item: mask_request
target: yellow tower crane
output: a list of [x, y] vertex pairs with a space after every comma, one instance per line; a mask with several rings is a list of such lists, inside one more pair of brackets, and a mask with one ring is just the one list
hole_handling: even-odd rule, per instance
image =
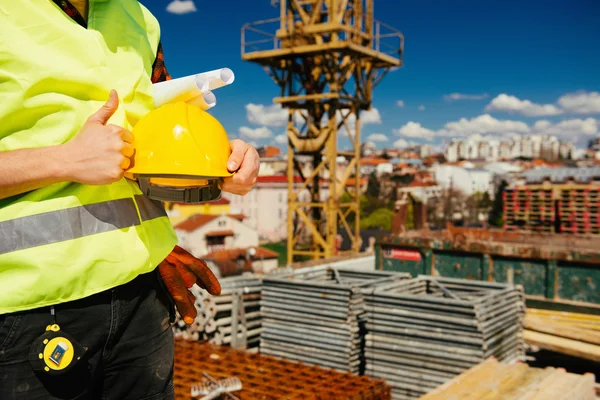
[[[374, 0], [272, 0], [272, 5], [280, 7], [280, 17], [246, 24], [242, 29], [242, 59], [260, 64], [280, 87], [281, 95], [273, 100], [289, 110], [287, 127], [288, 145], [288, 263], [292, 263], [299, 256], [308, 256], [313, 259], [326, 258], [337, 255], [338, 226], [345, 230], [352, 244], [348, 253], [357, 254], [360, 249], [360, 111], [370, 110], [373, 89], [390, 69], [401, 67], [404, 39], [401, 32], [374, 19]], [[346, 134], [352, 145], [349, 150], [338, 149], [338, 138]], [[338, 162], [343, 159], [343, 167], [338, 169]], [[352, 177], [354, 184], [347, 184]]]

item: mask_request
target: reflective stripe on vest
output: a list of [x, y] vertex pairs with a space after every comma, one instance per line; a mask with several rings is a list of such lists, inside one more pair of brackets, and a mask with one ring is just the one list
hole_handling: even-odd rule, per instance
[[164, 209], [160, 204], [143, 195], [136, 195], [135, 199], [140, 211], [139, 218], [132, 198], [127, 198], [92, 204], [23, 217], [16, 219], [0, 222], [0, 232], [2, 236], [0, 243], [0, 255], [11, 252], [83, 237], [138, 225], [142, 222], [167, 215]]
[[[160, 27], [155, 17], [137, 0], [89, 0], [87, 29], [76, 23], [50, 0], [0, 1], [0, 152], [60, 145], [74, 138], [88, 118], [104, 105], [112, 88], [118, 92], [119, 106], [108, 122], [129, 130], [154, 107], [151, 75], [159, 41]], [[177, 237], [163, 207], [144, 196], [137, 183], [122, 179], [109, 185], [86, 185], [68, 182], [61, 182], [5, 199], [0, 199], [0, 314], [25, 310], [80, 299], [129, 282], [137, 276], [155, 270], [177, 243]]]

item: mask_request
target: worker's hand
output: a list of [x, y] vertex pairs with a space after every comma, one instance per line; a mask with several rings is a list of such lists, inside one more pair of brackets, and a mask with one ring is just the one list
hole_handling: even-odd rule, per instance
[[64, 165], [64, 173], [68, 180], [85, 184], [99, 185], [112, 183], [121, 179], [125, 170], [130, 166], [130, 157], [134, 155], [133, 137], [132, 133], [119, 126], [106, 123], [118, 108], [118, 94], [113, 89], [107, 102], [96, 112], [89, 117], [76, 137], [62, 146]]
[[180, 315], [186, 324], [191, 325], [195, 320], [197, 313], [195, 306], [195, 298], [188, 289], [195, 284], [204, 289], [213, 295], [219, 295], [221, 292], [221, 287], [217, 279], [205, 262], [196, 258], [178, 245], [174, 249], [158, 267], [161, 277], [175, 304]]
[[227, 167], [230, 172], [235, 172], [233, 176], [224, 178], [221, 187], [222, 191], [240, 195], [246, 195], [255, 185], [259, 170], [260, 162], [258, 152], [251, 146], [247, 143], [239, 139], [235, 139], [230, 142], [232, 152], [229, 158]]

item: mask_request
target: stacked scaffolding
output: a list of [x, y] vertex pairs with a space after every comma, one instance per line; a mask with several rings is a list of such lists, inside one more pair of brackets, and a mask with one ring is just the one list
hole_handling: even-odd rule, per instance
[[283, 276], [263, 278], [263, 296], [262, 300], [263, 330], [260, 341], [260, 352], [265, 354], [357, 374], [363, 370], [363, 354], [362, 347], [365, 312], [363, 298], [360, 289], [374, 287], [380, 284], [409, 279], [409, 274], [377, 272], [363, 272], [325, 267], [317, 267], [307, 271]]
[[541, 186], [527, 186], [504, 190], [503, 196], [505, 228], [508, 230], [524, 230], [549, 233], [554, 232], [555, 219], [556, 211], [552, 188]]
[[[197, 316], [192, 326], [187, 326], [179, 317], [174, 327], [175, 337], [189, 340], [201, 340], [220, 345], [230, 345], [237, 348], [257, 349], [260, 341], [261, 325], [261, 317], [260, 304], [262, 285], [260, 277], [256, 275], [243, 276], [221, 279], [222, 293], [218, 296], [214, 296], [195, 285], [191, 290], [196, 299], [195, 305], [197, 312]], [[232, 334], [237, 331], [237, 335]]]
[[416, 399], [491, 356], [507, 362], [524, 358], [523, 320], [525, 311], [524, 294], [520, 286], [428, 276], [420, 276], [414, 279], [378, 286], [372, 289], [363, 289], [366, 303], [367, 331], [365, 347], [366, 375], [383, 378], [391, 385], [394, 399]]
[[576, 185], [578, 186], [567, 187], [562, 190], [558, 202], [558, 214], [560, 222], [559, 231], [576, 235], [600, 235], [600, 187], [587, 185]]

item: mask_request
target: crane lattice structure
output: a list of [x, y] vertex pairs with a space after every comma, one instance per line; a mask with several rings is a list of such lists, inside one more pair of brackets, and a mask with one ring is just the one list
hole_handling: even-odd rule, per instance
[[[272, 0], [272, 5], [280, 7], [280, 17], [246, 24], [242, 29], [242, 59], [260, 64], [280, 87], [282, 95], [273, 100], [289, 110], [287, 126], [288, 146], [288, 263], [295, 261], [297, 256], [308, 256], [313, 259], [327, 258], [337, 254], [338, 228], [345, 229], [351, 242], [349, 253], [358, 253], [360, 249], [360, 158], [361, 152], [360, 125], [360, 112], [371, 109], [372, 91], [390, 69], [401, 67], [404, 39], [401, 32], [374, 19], [374, 0]], [[338, 138], [346, 134], [352, 145], [350, 150], [338, 150]], [[342, 157], [347, 164], [344, 171], [339, 171], [337, 166]]]

